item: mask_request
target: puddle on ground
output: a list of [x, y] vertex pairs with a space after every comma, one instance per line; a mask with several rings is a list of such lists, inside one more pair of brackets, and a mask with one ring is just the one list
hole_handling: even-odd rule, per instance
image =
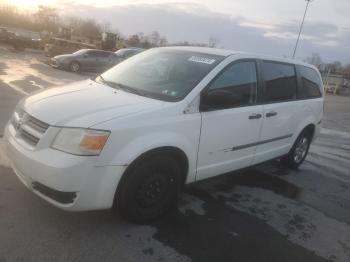
[[258, 217], [230, 207], [221, 199], [216, 199], [209, 193], [197, 187], [190, 187], [185, 190], [187, 195], [192, 195], [204, 202], [201, 207], [205, 210], [205, 215], [199, 215], [194, 212], [188, 212], [184, 213], [178, 210], [174, 210], [152, 224], [157, 230], [153, 237], [165, 245], [173, 248], [179, 253], [191, 258], [192, 261], [204, 262], [221, 261], [261, 261], [261, 258], [269, 258], [269, 261], [289, 261], [293, 262], [298, 261], [325, 261], [311, 251], [307, 250], [302, 247], [291, 242], [283, 235]]
[[238, 185], [243, 185], [249, 187], [253, 187], [262, 188], [291, 199], [298, 200], [301, 196], [302, 190], [293, 184], [277, 176], [268, 174], [255, 169], [248, 169], [235, 174], [231, 174], [226, 177], [223, 182], [216, 184], [215, 187], [219, 190], [225, 191], [234, 189]]
[[347, 261], [349, 249], [348, 245], [343, 246], [339, 243], [350, 243], [350, 233], [348, 225], [329, 216], [318, 210], [318, 208], [327, 210], [329, 215], [340, 211], [326, 199], [309, 190], [305, 190], [286, 180], [285, 174], [297, 175], [302, 172], [304, 176], [306, 171], [294, 171], [287, 170], [278, 164], [274, 163], [235, 172], [188, 186], [181, 201], [179, 209], [172, 212], [153, 224], [157, 231], [154, 238], [196, 261], [261, 261], [262, 256], [270, 261], [326, 261], [322, 259], [337, 261]]

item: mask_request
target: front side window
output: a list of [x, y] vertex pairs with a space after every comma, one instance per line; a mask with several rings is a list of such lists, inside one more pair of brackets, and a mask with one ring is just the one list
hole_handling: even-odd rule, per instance
[[[167, 49], [151, 49], [129, 59], [115, 66], [101, 75], [104, 82], [111, 85], [113, 87], [123, 89], [130, 92], [145, 96], [167, 101], [177, 101], [185, 97], [216, 65], [224, 59], [224, 56], [211, 55], [209, 54]], [[95, 80], [99, 81], [100, 77]]]
[[105, 52], [96, 50], [91, 50], [87, 52], [88, 56], [91, 57], [103, 57]]
[[263, 61], [263, 74], [265, 82], [265, 94], [264, 94], [266, 102], [279, 102], [288, 101], [296, 98], [297, 82], [295, 70], [294, 65], [285, 64], [273, 62], [269, 62]]
[[[256, 63], [253, 61], [247, 61], [245, 62], [239, 62], [229, 65], [209, 86], [208, 90], [206, 92], [213, 98], [208, 98], [216, 100], [214, 108], [229, 108], [252, 105], [256, 103], [257, 95], [257, 80]], [[223, 102], [220, 105], [220, 99]]]
[[320, 97], [322, 96], [321, 91], [321, 80], [319, 76], [315, 70], [311, 68], [303, 66], [298, 66], [298, 69], [300, 73], [301, 81], [301, 85], [298, 90], [298, 98], [304, 99], [305, 98], [315, 98]]

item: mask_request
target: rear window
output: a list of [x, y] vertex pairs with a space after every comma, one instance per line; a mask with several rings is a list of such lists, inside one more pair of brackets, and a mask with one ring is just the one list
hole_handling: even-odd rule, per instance
[[313, 69], [308, 67], [302, 66], [298, 66], [298, 69], [300, 73], [301, 83], [298, 90], [298, 98], [304, 99], [305, 98], [315, 98], [320, 97], [322, 96], [321, 89], [321, 80], [317, 72]]
[[288, 101], [296, 98], [297, 82], [295, 70], [294, 65], [284, 64], [275, 62], [271, 62], [263, 61], [263, 74], [265, 82], [265, 102], [277, 102]]

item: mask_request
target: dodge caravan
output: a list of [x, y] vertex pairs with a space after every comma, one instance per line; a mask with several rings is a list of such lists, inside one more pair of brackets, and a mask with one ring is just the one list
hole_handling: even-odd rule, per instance
[[318, 70], [313, 66], [292, 60], [225, 50], [189, 47], [169, 47], [151, 49], [122, 62], [94, 79], [73, 83], [67, 86], [51, 88], [24, 98], [18, 105], [5, 130], [7, 152], [17, 177], [34, 193], [59, 208], [74, 211], [104, 209], [116, 207], [123, 216], [135, 222], [146, 222], [164, 213], [175, 203], [182, 185], [278, 158], [290, 168], [297, 168], [305, 159], [311, 142], [319, 133], [323, 112], [323, 84]]

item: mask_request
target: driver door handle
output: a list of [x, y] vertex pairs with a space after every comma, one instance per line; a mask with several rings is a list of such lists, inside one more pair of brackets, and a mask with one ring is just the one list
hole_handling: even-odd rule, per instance
[[253, 113], [253, 114], [249, 116], [249, 118], [250, 120], [255, 119], [259, 119], [263, 116], [261, 114]]
[[277, 114], [277, 112], [273, 111], [266, 113], [266, 117], [270, 117], [278, 115]]

